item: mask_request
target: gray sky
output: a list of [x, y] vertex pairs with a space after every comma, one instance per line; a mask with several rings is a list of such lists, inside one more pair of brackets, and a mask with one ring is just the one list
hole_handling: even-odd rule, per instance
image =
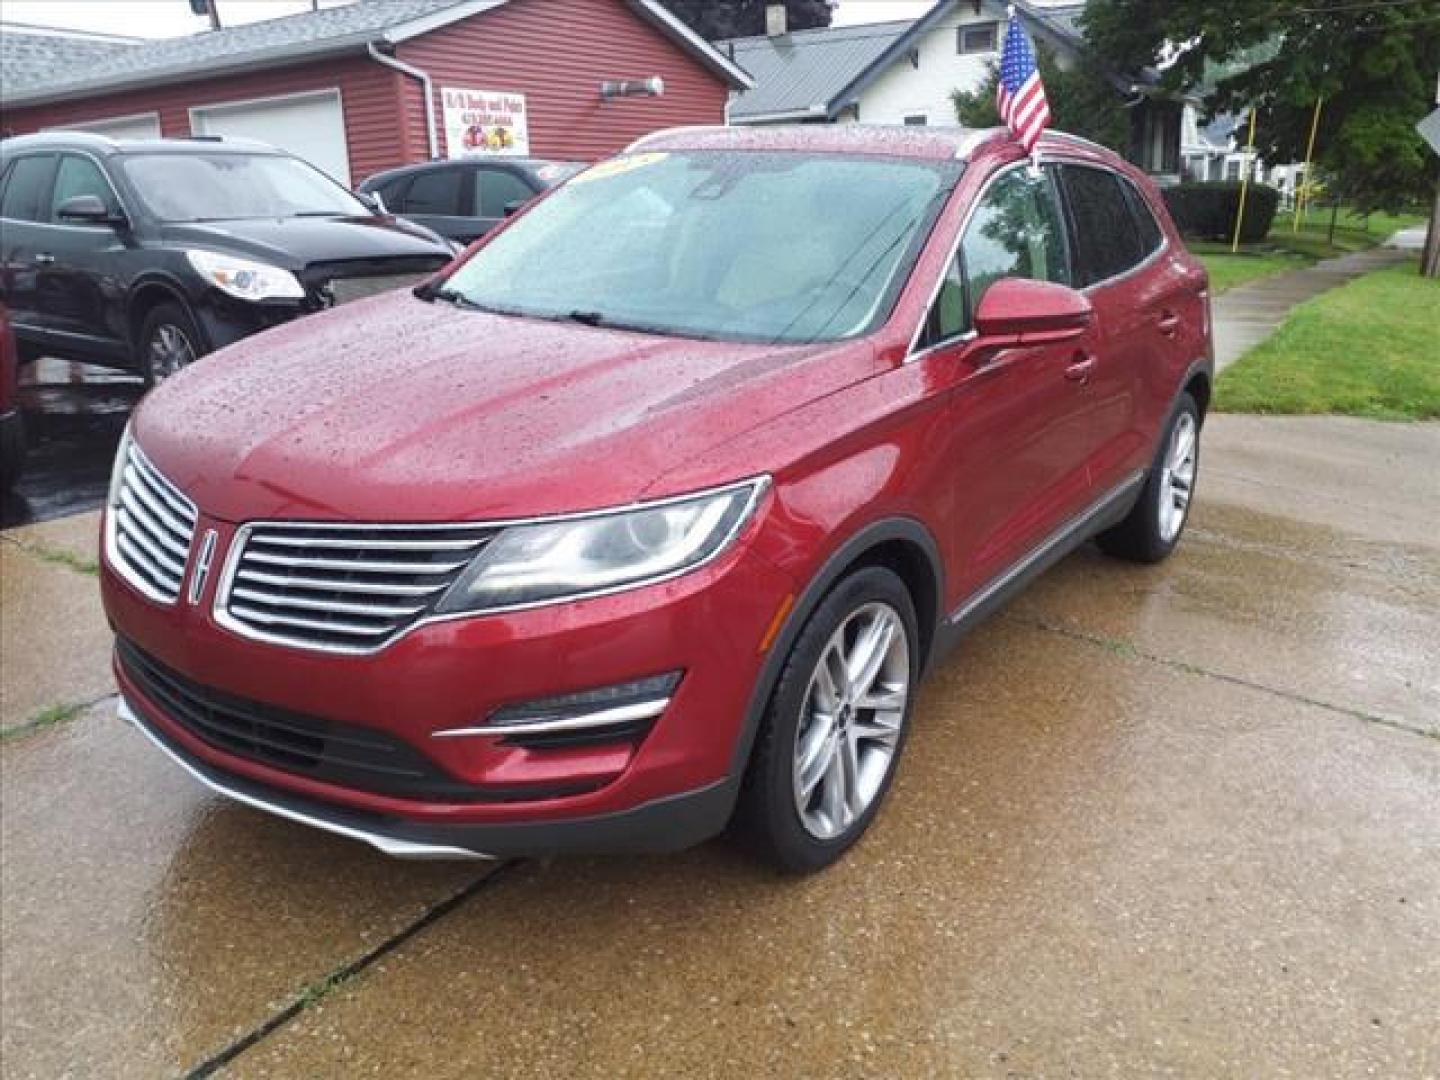
[[[4, 21], [148, 37], [169, 37], [205, 30], [209, 23], [202, 17], [191, 16], [187, 0], [3, 0]], [[845, 25], [917, 17], [930, 7], [930, 0], [841, 0], [834, 24]], [[231, 25], [308, 10], [310, 0], [218, 0], [222, 22]], [[321, 0], [324, 7], [344, 0]]]

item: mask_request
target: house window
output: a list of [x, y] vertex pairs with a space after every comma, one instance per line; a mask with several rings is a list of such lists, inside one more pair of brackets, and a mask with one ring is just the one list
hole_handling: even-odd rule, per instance
[[923, 113], [906, 115], [903, 120], [904, 126], [928, 126], [928, 116]]
[[958, 31], [958, 50], [961, 55], [993, 53], [997, 51], [998, 25], [994, 23], [961, 26]]
[[1241, 164], [1239, 160], [1232, 159], [1226, 161], [1225, 168], [1225, 179], [1231, 181], [1236, 181], [1240, 180]]

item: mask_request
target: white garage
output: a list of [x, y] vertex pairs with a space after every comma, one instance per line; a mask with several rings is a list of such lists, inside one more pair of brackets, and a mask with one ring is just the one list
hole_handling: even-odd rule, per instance
[[352, 184], [340, 93], [337, 89], [316, 92], [196, 107], [189, 109], [192, 134], [256, 139], [283, 149], [311, 163], [347, 187]]
[[60, 126], [45, 130], [69, 130], [89, 132], [117, 139], [144, 139], [161, 137], [161, 128], [158, 114], [154, 112], [126, 116]]

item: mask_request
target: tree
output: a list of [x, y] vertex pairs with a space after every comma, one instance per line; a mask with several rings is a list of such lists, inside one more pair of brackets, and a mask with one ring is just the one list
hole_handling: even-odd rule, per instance
[[[708, 40], [761, 35], [766, 32], [765, 11], [767, 0], [662, 0], [666, 7], [699, 34]], [[829, 0], [785, 0], [789, 30], [799, 30], [830, 26], [833, 11]]]
[[[1089, 139], [1125, 155], [1130, 141], [1130, 123], [1121, 97], [1100, 66], [1086, 53], [1064, 68], [1059, 65], [1052, 50], [1042, 44], [1036, 43], [1036, 57], [1052, 115], [1051, 127]], [[973, 92], [955, 91], [952, 96], [958, 118], [966, 127], [988, 127], [1000, 124], [996, 103], [998, 65], [992, 64], [985, 81]]]
[[1430, 110], [1440, 56], [1440, 0], [1220, 0], [1178, 4], [1170, 0], [1091, 0], [1083, 19], [1089, 45], [1121, 68], [1160, 67], [1163, 85], [1172, 89], [1210, 86], [1205, 105], [1209, 114], [1256, 112], [1256, 148], [1263, 159], [1277, 163], [1303, 160], [1316, 99], [1324, 98], [1316, 145], [1316, 162], [1327, 176], [1327, 188], [1362, 211], [1401, 209], [1431, 200], [1438, 166], [1413, 125]]

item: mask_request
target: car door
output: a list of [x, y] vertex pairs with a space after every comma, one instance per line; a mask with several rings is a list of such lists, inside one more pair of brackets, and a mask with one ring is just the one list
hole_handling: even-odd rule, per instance
[[125, 229], [114, 224], [67, 221], [60, 216], [60, 208], [70, 199], [84, 195], [97, 197], [117, 218], [121, 213], [120, 200], [98, 161], [85, 155], [64, 152], [60, 157], [47, 207], [48, 229], [43, 254], [49, 261], [38, 271], [48, 329], [60, 337], [68, 354], [110, 362], [127, 360], [128, 349], [121, 261], [127, 250]]
[[43, 223], [48, 211], [50, 190], [56, 165], [56, 155], [51, 152], [18, 156], [9, 163], [4, 174], [4, 186], [0, 193], [0, 298], [9, 308], [17, 341], [29, 347], [39, 347], [47, 342], [44, 333], [46, 321], [39, 304], [38, 275], [43, 266], [44, 241], [49, 231]]
[[1146, 437], [1141, 429], [1141, 406], [1147, 369], [1158, 361], [1156, 349], [1176, 325], [1167, 319], [1164, 293], [1149, 286], [1154, 283], [1140, 269], [1159, 245], [1159, 235], [1152, 235], [1147, 248], [1126, 189], [1129, 182], [1110, 169], [1091, 164], [1063, 163], [1056, 168], [1066, 209], [1078, 283], [1091, 301], [1096, 321], [1095, 365], [1084, 396], [1084, 412], [1076, 451], [1088, 464], [1097, 495], [1120, 484], [1144, 462]]
[[483, 235], [505, 220], [509, 206], [529, 201], [537, 193], [530, 183], [514, 170], [503, 166], [483, 165], [475, 168], [473, 200], [476, 216], [476, 230], [469, 240]]
[[413, 174], [408, 185], [399, 196], [399, 206], [389, 206], [392, 212], [425, 226], [447, 238], [462, 241], [474, 229], [470, 217], [470, 168], [464, 164], [424, 169]]
[[974, 335], [974, 314], [986, 290], [1001, 278], [1017, 277], [1071, 284], [1072, 277], [1064, 221], [1051, 178], [1021, 165], [1002, 170], [978, 196], [964, 231], [955, 262], [937, 296], [925, 333], [941, 364], [954, 365], [956, 382], [949, 409], [951, 427], [956, 433], [952, 480], [954, 504], [951, 565], [959, 567], [961, 595], [975, 595], [1015, 565], [1085, 507], [1090, 495], [1085, 463], [1078, 450], [1082, 444], [1086, 386], [1075, 374], [1083, 371], [1094, 345], [1092, 330], [1077, 340], [994, 350]]

